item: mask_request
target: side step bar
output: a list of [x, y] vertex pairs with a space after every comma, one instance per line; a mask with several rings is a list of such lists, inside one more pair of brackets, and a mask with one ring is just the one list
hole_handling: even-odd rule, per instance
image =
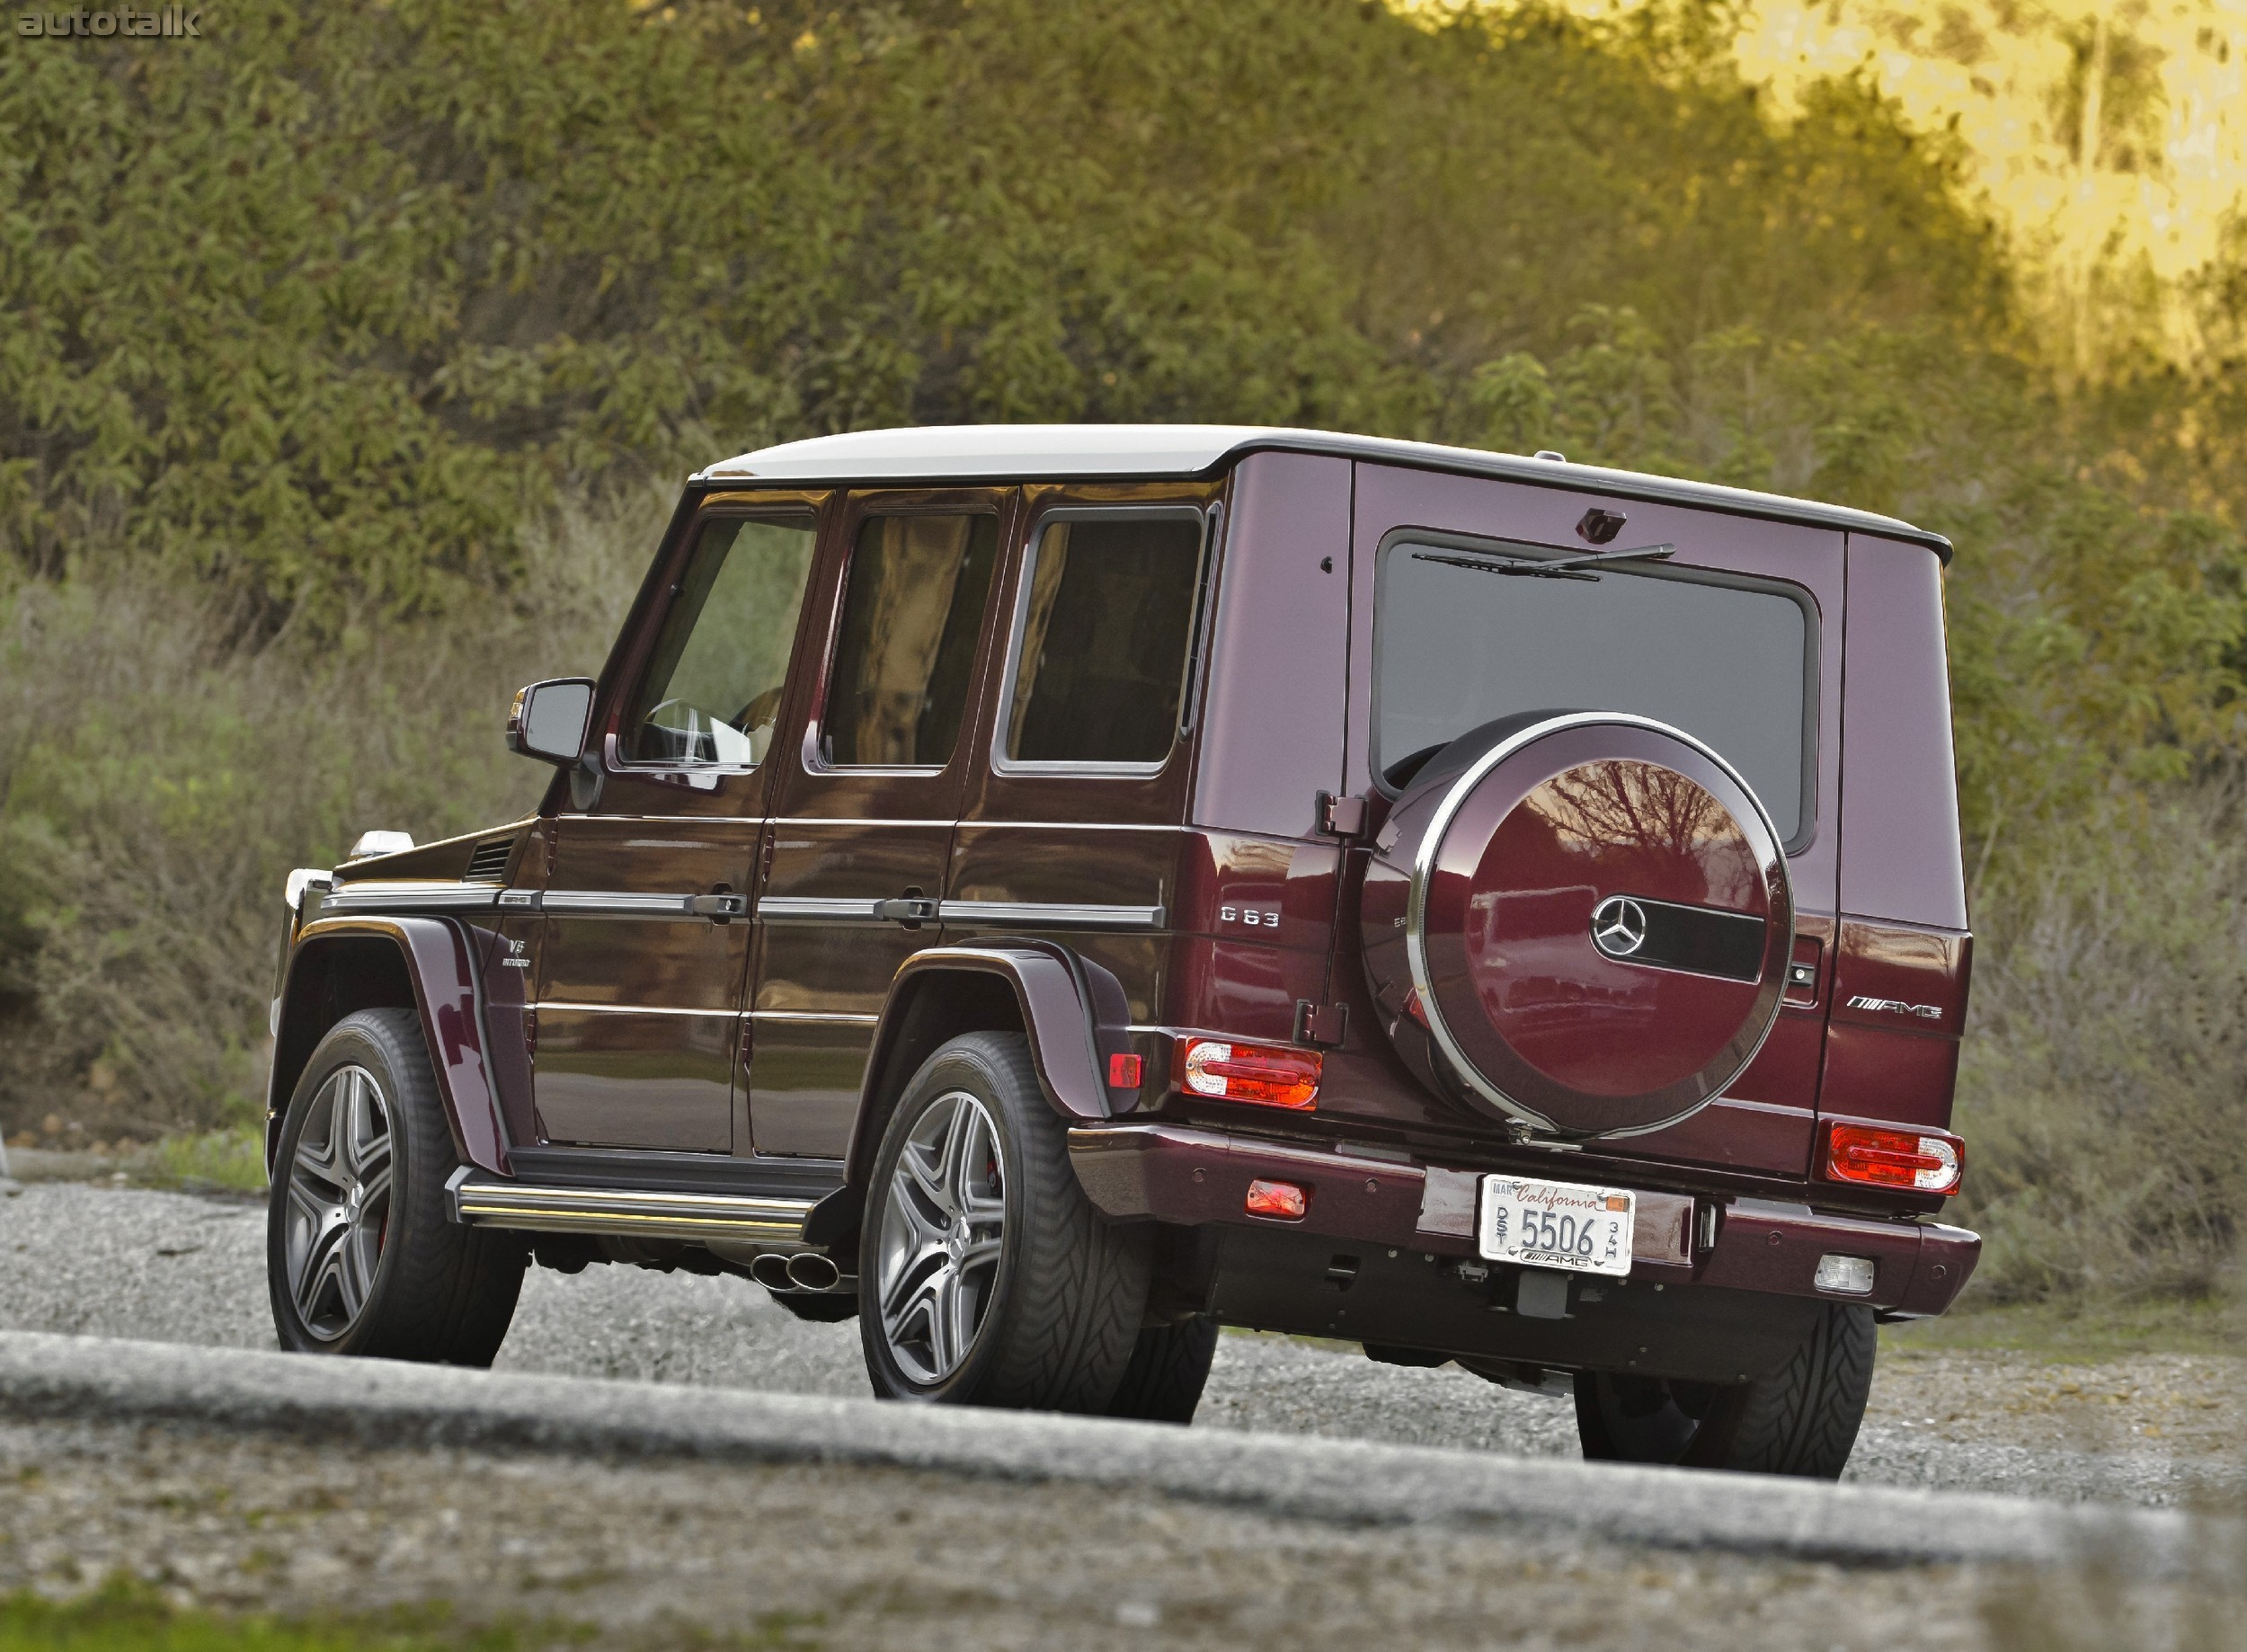
[[815, 1200], [726, 1194], [527, 1185], [482, 1174], [464, 1166], [448, 1183], [452, 1219], [466, 1224], [528, 1230], [653, 1237], [691, 1240], [747, 1240], [798, 1244]]

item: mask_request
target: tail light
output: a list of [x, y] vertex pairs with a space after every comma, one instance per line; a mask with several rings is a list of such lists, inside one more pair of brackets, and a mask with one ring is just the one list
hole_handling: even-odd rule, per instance
[[1301, 1219], [1307, 1212], [1308, 1193], [1302, 1186], [1286, 1182], [1256, 1179], [1248, 1184], [1245, 1207], [1248, 1214], [1288, 1220]]
[[1958, 1138], [1944, 1133], [1835, 1124], [1830, 1126], [1824, 1173], [1829, 1180], [1939, 1195], [1952, 1193], [1958, 1185], [1963, 1169], [1964, 1144]]
[[1318, 1052], [1239, 1044], [1203, 1038], [1185, 1039], [1181, 1068], [1186, 1090], [1195, 1095], [1298, 1110], [1314, 1110], [1323, 1061]]

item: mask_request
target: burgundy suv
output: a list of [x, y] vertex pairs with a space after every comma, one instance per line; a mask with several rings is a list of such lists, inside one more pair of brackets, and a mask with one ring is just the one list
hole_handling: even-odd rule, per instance
[[333, 873], [298, 873], [272, 1023], [271, 1291], [287, 1347], [484, 1364], [501, 1346], [526, 1267], [617, 1264], [748, 1275], [806, 1319], [857, 1319], [877, 1395], [1186, 1421], [1224, 1324], [1352, 1340], [1391, 1365], [1459, 1364], [1501, 1385], [1573, 1399], [1587, 1456], [1834, 1476], [1866, 1406], [1878, 1321], [1941, 1312], [1974, 1267], [1979, 1240], [1933, 1220], [1962, 1169], [1949, 1123], [1969, 964], [1945, 672], [1940, 537], [1878, 515], [1563, 462], [1283, 429], [1025, 426], [862, 432], [752, 452], [691, 477], [603, 675], [523, 689], [507, 740], [556, 771], [536, 817], [441, 844], [377, 833]]

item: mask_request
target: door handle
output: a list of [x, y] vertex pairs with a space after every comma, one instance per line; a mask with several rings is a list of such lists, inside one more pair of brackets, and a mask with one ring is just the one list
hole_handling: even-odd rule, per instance
[[938, 904], [936, 900], [920, 896], [916, 893], [901, 898], [879, 901], [875, 903], [875, 915], [881, 919], [897, 922], [908, 928], [917, 928], [923, 923], [937, 919]]
[[720, 891], [707, 894], [688, 896], [685, 908], [690, 915], [706, 917], [720, 924], [746, 914], [748, 907], [746, 895]]

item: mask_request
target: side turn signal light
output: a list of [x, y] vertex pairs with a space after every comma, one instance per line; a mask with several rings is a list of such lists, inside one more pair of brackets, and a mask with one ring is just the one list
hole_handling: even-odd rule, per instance
[[1181, 1066], [1186, 1088], [1192, 1094], [1299, 1110], [1314, 1109], [1323, 1061], [1318, 1052], [1278, 1047], [1244, 1044], [1203, 1038], [1186, 1038]]
[[1248, 1184], [1245, 1208], [1248, 1214], [1288, 1220], [1301, 1219], [1307, 1212], [1308, 1194], [1303, 1187], [1291, 1183], [1257, 1179]]
[[1830, 1129], [1824, 1171], [1829, 1180], [1935, 1194], [1949, 1194], [1958, 1187], [1963, 1169], [1964, 1142], [1947, 1134], [1834, 1124]]

